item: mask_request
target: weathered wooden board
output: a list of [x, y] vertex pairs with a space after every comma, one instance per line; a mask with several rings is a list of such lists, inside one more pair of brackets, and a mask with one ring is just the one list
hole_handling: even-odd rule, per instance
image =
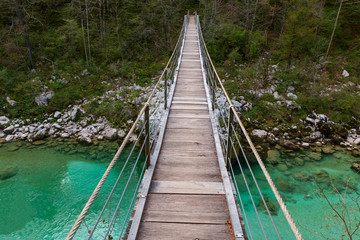
[[[218, 175], [219, 169], [215, 168], [212, 169], [208, 169], [208, 165], [206, 170], [200, 172], [199, 173], [199, 168], [182, 167], [174, 167], [173, 165], [167, 168], [163, 167], [159, 167], [155, 172], [153, 176], [153, 181], [181, 181], [208, 182], [216, 182], [221, 183], [222, 181], [221, 177]], [[205, 165], [203, 165], [200, 169], [203, 169]], [[201, 193], [197, 193], [193, 192], [193, 194], [199, 194]], [[186, 162], [183, 163], [186, 164]], [[195, 171], [197, 170], [198, 172]], [[170, 192], [173, 193], [175, 192]]]
[[197, 105], [188, 105], [182, 104], [184, 105], [176, 104], [178, 105], [173, 105], [172, 104], [171, 109], [178, 110], [184, 109], [185, 110], [206, 110], [207, 108], [207, 106]]
[[193, 98], [189, 97], [175, 97], [174, 96], [173, 101], [199, 101], [206, 102], [206, 98], [204, 97]]
[[193, 102], [187, 101], [173, 100], [172, 104], [184, 104], [199, 105], [207, 105], [207, 102], [203, 101], [204, 102], [196, 101], [191, 101]]
[[[195, 169], [201, 173], [202, 172], [209, 169], [218, 169], [217, 159], [216, 158], [194, 157], [189, 157], [169, 156], [163, 156], [158, 159], [159, 163], [159, 168], [164, 167], [169, 167], [180, 168], [178, 167], [190, 168]], [[201, 171], [198, 170], [201, 169]]]
[[223, 207], [226, 206], [226, 200], [224, 195], [196, 195], [180, 194], [176, 195], [166, 194], [150, 194], [148, 201], [149, 205], [146, 206], [147, 209], [154, 210], [161, 210], [165, 209], [171, 211], [181, 210], [191, 212], [191, 211], [214, 212], [223, 212]]
[[230, 228], [225, 224], [196, 224], [174, 223], [168, 223], [148, 222], [144, 222], [139, 231], [138, 239], [146, 239], [167, 240], [172, 239], [170, 240], [198, 239], [217, 240], [230, 239]]
[[189, 181], [152, 181], [150, 189], [151, 194], [152, 193], [175, 194], [192, 194], [201, 195], [199, 194], [212, 195], [225, 194], [224, 189], [222, 182], [211, 182]]
[[171, 110], [170, 108], [170, 118], [172, 114], [189, 114], [200, 115], [209, 114], [208, 109], [200, 110], [189, 110], [173, 109]]
[[175, 140], [184, 141], [192, 141], [190, 140], [196, 141], [200, 141], [205, 139], [203, 138], [206, 138], [208, 143], [213, 143], [213, 133], [211, 132], [206, 132], [200, 130], [202, 129], [197, 130], [191, 129], [167, 129], [167, 132], [164, 137], [164, 141], [177, 141]]
[[169, 140], [163, 143], [163, 149], [166, 150], [179, 149], [183, 150], [202, 151], [209, 151], [213, 150], [212, 146], [206, 142], [202, 141], [195, 141], [191, 139], [186, 140], [188, 141], [169, 141]]
[[218, 216], [222, 213], [206, 212], [196, 212], [174, 211], [168, 211], [164, 210], [158, 211], [147, 210], [143, 217], [145, 222], [174, 222], [179, 223], [202, 224], [207, 224], [205, 223], [214, 224], [224, 224], [229, 218], [224, 214], [226, 216]]

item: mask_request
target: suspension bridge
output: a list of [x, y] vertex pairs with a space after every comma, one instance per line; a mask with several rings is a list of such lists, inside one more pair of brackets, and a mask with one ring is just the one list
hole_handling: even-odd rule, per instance
[[[283, 239], [274, 220], [248, 160], [250, 154], [257, 160], [289, 225], [295, 239], [302, 239], [301, 235], [254, 146], [216, 71], [206, 47], [202, 32], [198, 15], [187, 14], [176, 46], [163, 72], [148, 99], [97, 186], [68, 234], [67, 239], [229, 239], [260, 239], [253, 233], [260, 230], [262, 239]], [[117, 179], [112, 185], [105, 200], [97, 198], [107, 178], [119, 159], [124, 154], [126, 155]], [[256, 224], [249, 220], [241, 196], [243, 188], [249, 197], [255, 213]], [[272, 230], [268, 231], [262, 222], [257, 201], [261, 202], [270, 221]], [[129, 151], [123, 152], [133, 134], [137, 134], [137, 140]], [[103, 209], [99, 212], [92, 212], [91, 207], [95, 201], [100, 201]], [[236, 172], [240, 172], [243, 187], [235, 180]], [[255, 195], [249, 188], [250, 182], [257, 187]], [[87, 229], [86, 234], [79, 234], [79, 230], [85, 224]], [[85, 221], [90, 214], [94, 220]], [[246, 177], [245, 170], [250, 172], [250, 178]], [[124, 172], [129, 173], [124, 182]]]

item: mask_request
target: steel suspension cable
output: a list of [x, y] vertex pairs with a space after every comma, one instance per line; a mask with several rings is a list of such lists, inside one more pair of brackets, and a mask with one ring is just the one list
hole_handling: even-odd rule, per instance
[[[234, 115], [236, 119], [239, 124], [241, 129], [244, 134], [246, 139], [249, 144], [251, 149], [261, 168], [280, 206], [297, 240], [303, 240], [302, 236], [285, 204], [281, 196], [271, 178], [255, 147], [246, 130], [235, 109], [233, 109]], [[202, 41], [202, 45], [203, 47], [209, 62], [215, 74], [217, 82], [219, 83], [228, 102], [232, 105], [232, 103], [219, 77], [206, 46], [202, 32], [200, 26], [199, 20], [199, 16], [197, 16], [197, 21], [199, 34], [201, 37], [200, 41]]]
[[[114, 222], [117, 216], [117, 212], [120, 207], [121, 204], [127, 188], [129, 184], [131, 179], [132, 179], [133, 174], [136, 168], [137, 163], [139, 159], [144, 148], [145, 144], [146, 141], [145, 140], [140, 150], [136, 161], [125, 186], [119, 201], [113, 215], [111, 222], [110, 221], [109, 227], [103, 239], [106, 240], [106, 237], [111, 233], [113, 228]], [[149, 156], [146, 156], [146, 161], [148, 157]], [[146, 139], [148, 137], [147, 135]]]
[[179, 43], [183, 40], [185, 31], [187, 27], [187, 16], [183, 23], [182, 29], [175, 47], [170, 58], [165, 67], [165, 69], [162, 73], [158, 81], [154, 87], [153, 90], [149, 96], [147, 101], [143, 107], [140, 111], [136, 119], [128, 133], [124, 139], [118, 150], [109, 165], [87, 202], [75, 222], [68, 234], [65, 240], [72, 240], [84, 219], [86, 215], [96, 198], [99, 192], [110, 173], [115, 164], [130, 138], [131, 134], [133, 133], [136, 128], [136, 126], [140, 120], [140, 119], [145, 112], [145, 110], [148, 106], [152, 98], [164, 76], [166, 70], [173, 59], [179, 47]]
[[[239, 145], [240, 148], [243, 156], [250, 172], [254, 181], [254, 182], [262, 200], [268, 214], [270, 218], [276, 232], [279, 238], [280, 240], [281, 238], [279, 232], [276, 226], [272, 216], [269, 210], [265, 200], [263, 196], [259, 186], [253, 172], [246, 155], [240, 142], [236, 133], [235, 131], [235, 136]], [[232, 128], [234, 129], [233, 126]], [[239, 163], [240, 165], [240, 162]]]

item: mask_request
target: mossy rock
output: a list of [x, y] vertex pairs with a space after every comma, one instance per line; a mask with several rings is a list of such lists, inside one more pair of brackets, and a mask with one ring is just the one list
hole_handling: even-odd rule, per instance
[[276, 181], [276, 186], [280, 191], [285, 192], [292, 192], [293, 190], [293, 189], [287, 181], [281, 178], [277, 178]]
[[[277, 215], [278, 213], [279, 207], [276, 201], [269, 199], [268, 197], [264, 197], [264, 200], [272, 216], [273, 215]], [[257, 206], [259, 210], [263, 210], [266, 211], [266, 208], [262, 199], [260, 198]]]
[[18, 167], [9, 167], [4, 170], [0, 172], [0, 180], [4, 180], [9, 179], [13, 177], [17, 174], [19, 170]]

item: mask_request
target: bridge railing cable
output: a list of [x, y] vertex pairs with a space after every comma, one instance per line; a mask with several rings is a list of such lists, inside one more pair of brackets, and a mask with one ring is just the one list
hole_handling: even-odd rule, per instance
[[[256, 177], [255, 176], [250, 162], [250, 158], [255, 158], [263, 173], [288, 223], [294, 235], [297, 240], [303, 239], [300, 232], [297, 227], [259, 155], [244, 126], [234, 106], [217, 73], [207, 49], [201, 29], [199, 17], [200, 16], [196, 15], [196, 21], [203, 67], [207, 83], [210, 91], [212, 108], [216, 117], [222, 147], [227, 167], [234, 183], [235, 190], [245, 225], [247, 236], [250, 239], [255, 239], [253, 225], [254, 219], [250, 224], [249, 215], [254, 213], [261, 230], [264, 239], [274, 239], [275, 234], [280, 240], [281, 237], [270, 210], [267, 197], [263, 195]], [[268, 226], [264, 228], [264, 215], [259, 213], [259, 206], [262, 206], [271, 223], [273, 229], [271, 231]], [[249, 199], [252, 206], [252, 210], [245, 206], [243, 199]], [[256, 186], [250, 188], [249, 185]]]
[[[151, 152], [158, 137], [161, 121], [167, 111], [169, 111], [168, 105], [170, 93], [174, 88], [174, 80], [177, 76], [177, 70], [180, 63], [181, 51], [184, 41], [190, 14], [185, 15], [183, 25], [177, 43], [167, 64], [136, 119], [97, 185], [75, 222], [68, 234], [66, 240], [72, 240], [77, 233], [80, 239], [122, 239], [125, 233], [136, 199], [141, 182], [146, 170], [150, 163]], [[105, 183], [109, 175], [115, 176], [115, 183], [107, 182]], [[130, 143], [130, 139], [134, 139], [134, 136], [136, 140]], [[120, 161], [117, 161], [121, 155]], [[94, 204], [96, 207], [91, 208]]]

